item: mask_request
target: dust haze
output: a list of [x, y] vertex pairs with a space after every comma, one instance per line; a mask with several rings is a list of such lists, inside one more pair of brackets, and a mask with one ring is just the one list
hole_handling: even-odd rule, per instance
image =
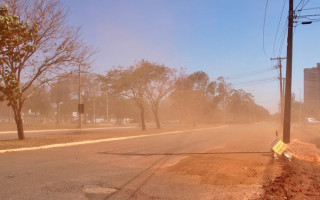
[[[227, 77], [220, 74], [218, 69], [214, 77], [208, 68], [191, 68], [195, 63], [178, 68], [171, 65], [178, 50], [174, 43], [179, 37], [172, 35], [178, 27], [172, 21], [173, 13], [163, 16], [148, 7], [152, 5], [166, 10], [178, 3], [167, 4], [163, 1], [147, 3], [135, 2], [144, 9], [142, 13], [162, 16], [160, 20], [154, 21], [143, 15], [134, 25], [138, 30], [126, 31], [130, 17], [134, 17], [131, 6], [115, 1], [105, 1], [112, 9], [128, 11], [114, 14], [109, 10], [102, 10], [118, 23], [111, 27], [102, 17], [93, 21], [87, 15], [89, 23], [107, 23], [110, 31], [101, 25], [95, 37], [87, 38], [82, 36], [82, 29], [72, 24], [76, 19], [69, 20], [70, 11], [63, 0], [0, 0], [0, 199], [18, 200], [23, 199], [32, 200], [55, 199], [59, 200], [80, 199], [84, 200], [119, 199], [167, 199], [235, 200], [320, 199], [320, 137], [319, 133], [320, 105], [320, 66], [304, 69], [304, 88], [303, 101], [301, 87], [299, 94], [291, 93], [291, 75], [283, 76], [281, 60], [288, 59], [280, 56], [270, 59], [278, 63], [273, 67], [255, 69], [249, 68], [240, 73], [231, 72]], [[148, 22], [155, 28], [158, 22], [163, 38], [169, 45], [152, 37], [143, 37], [153, 32], [141, 27]], [[106, 55], [88, 41], [96, 41], [109, 44], [114, 52]], [[279, 106], [271, 112], [256, 101], [264, 98]], [[228, 59], [236, 61], [236, 44], [224, 45], [228, 50]], [[110, 56], [122, 61], [112, 66], [99, 62]], [[272, 82], [280, 85], [263, 91], [257, 87]], [[300, 13], [309, 1], [300, 1], [297, 8]], [[293, 10], [289, 17], [289, 24], [294, 18], [296, 24], [303, 15], [292, 16]], [[76, 4], [66, 1], [77, 9], [83, 9], [81, 0]], [[210, 14], [205, 8], [193, 10], [202, 13]], [[207, 43], [198, 36], [197, 45]], [[189, 25], [182, 23], [183, 30], [187, 30]], [[271, 90], [280, 95], [272, 97]], [[85, 9], [92, 10], [92, 6], [85, 5]], [[256, 98], [253, 93], [264, 94]], [[96, 8], [97, 16], [103, 14]], [[194, 59], [200, 58], [199, 54], [193, 55]], [[135, 35], [142, 28], [143, 34]], [[120, 24], [122, 18], [128, 20]], [[156, 45], [155, 51], [149, 50]], [[100, 39], [109, 35], [113, 37]], [[189, 23], [195, 23], [192, 18]]]

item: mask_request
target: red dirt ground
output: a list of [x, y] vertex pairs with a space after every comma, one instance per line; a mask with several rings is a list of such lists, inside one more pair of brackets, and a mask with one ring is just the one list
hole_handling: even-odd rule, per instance
[[271, 183], [264, 185], [265, 195], [258, 199], [261, 200], [314, 200], [312, 199], [319, 200], [320, 198], [320, 151], [315, 144], [308, 143], [295, 139], [294, 138], [288, 147], [287, 151], [293, 155], [293, 158], [291, 162], [285, 157], [283, 156], [276, 160], [276, 164], [280, 165], [282, 170], [280, 175]]

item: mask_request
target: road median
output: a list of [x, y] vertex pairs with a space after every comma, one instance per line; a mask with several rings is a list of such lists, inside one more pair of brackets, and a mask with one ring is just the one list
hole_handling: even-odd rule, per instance
[[72, 146], [88, 144], [116, 141], [129, 139], [133, 139], [154, 136], [166, 135], [171, 134], [176, 134], [184, 132], [197, 131], [226, 127], [224, 126], [212, 126], [210, 127], [203, 127], [188, 129], [176, 129], [178, 128], [173, 129], [157, 130], [159, 129], [144, 131], [139, 131], [135, 130], [131, 131], [123, 131], [119, 133], [115, 134], [111, 133], [106, 134], [102, 133], [94, 133], [80, 134], [64, 135], [50, 136], [38, 138], [28, 138], [24, 140], [6, 140], [0, 141], [0, 153], [17, 152], [25, 151], [46, 149]]

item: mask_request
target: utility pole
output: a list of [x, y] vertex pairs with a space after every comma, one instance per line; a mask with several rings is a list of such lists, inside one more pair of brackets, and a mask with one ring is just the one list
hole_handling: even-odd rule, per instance
[[281, 60], [286, 59], [285, 57], [277, 57], [275, 58], [270, 58], [270, 60], [277, 60], [278, 62], [279, 73], [280, 89], [280, 117], [281, 127], [283, 127], [283, 118], [284, 114], [283, 113], [283, 86], [282, 82], [283, 84], [282, 78], [283, 80], [282, 75], [282, 67]]
[[293, 0], [289, 0], [289, 6], [288, 27], [288, 31], [287, 46], [287, 50], [286, 71], [286, 81], [285, 98], [284, 117], [283, 136], [283, 140], [285, 144], [290, 143], [290, 130], [291, 110], [291, 94], [292, 74], [292, 58], [293, 38], [293, 20], [294, 16], [293, 5]]

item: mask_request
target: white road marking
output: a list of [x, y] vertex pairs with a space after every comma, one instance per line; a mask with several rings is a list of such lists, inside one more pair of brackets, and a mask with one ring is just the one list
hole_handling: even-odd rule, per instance
[[111, 138], [95, 140], [91, 140], [76, 142], [65, 143], [59, 144], [55, 144], [47, 145], [36, 147], [31, 147], [12, 149], [0, 150], [0, 153], [15, 152], [27, 151], [32, 150], [51, 149], [51, 148], [64, 147], [80, 145], [86, 144], [90, 144], [106, 142], [117, 141], [122, 140], [139, 138], [155, 136], [166, 135], [179, 133], [184, 132], [196, 131], [212, 129], [219, 128], [227, 127], [226, 125], [224, 126], [220, 126], [208, 128], [194, 129], [177, 131], [173, 131], [155, 134], [144, 135], [132, 136], [125, 137]]
[[[48, 130], [33, 130], [23, 131], [26, 133], [30, 133], [47, 132], [54, 132], [71, 131], [76, 131], [80, 130], [80, 129], [50, 129]], [[111, 129], [120, 129], [135, 128], [139, 126], [127, 126], [125, 127], [113, 127], [97, 128], [89, 128], [81, 129], [82, 130], [84, 131], [87, 130], [94, 130]], [[0, 131], [0, 134], [4, 134], [17, 133], [17, 131]]]

